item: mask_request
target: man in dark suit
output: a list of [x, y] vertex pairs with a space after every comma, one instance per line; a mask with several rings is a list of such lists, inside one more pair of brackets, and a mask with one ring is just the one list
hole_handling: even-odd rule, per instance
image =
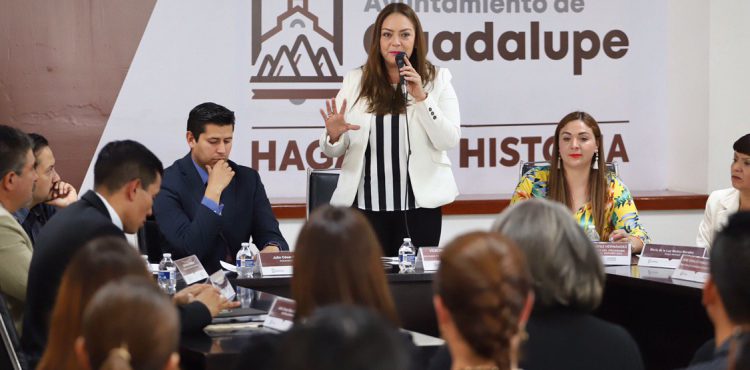
[[263, 252], [275, 252], [289, 248], [279, 229], [279, 225], [274, 215], [259, 175], [256, 171], [228, 160], [232, 145], [235, 117], [233, 112], [215, 103], [202, 103], [189, 113], [186, 137], [191, 152], [166, 169], [161, 190], [154, 203], [155, 219], [168, 243], [167, 249], [178, 258], [195, 254], [210, 273], [220, 269], [220, 261], [233, 263], [242, 243], [251, 240]]
[[31, 204], [27, 207], [20, 209], [13, 214], [16, 219], [22, 226], [33, 244], [41, 229], [58, 210], [64, 208], [79, 199], [76, 189], [70, 184], [63, 181], [55, 168], [56, 160], [47, 139], [39, 134], [32, 133], [28, 135], [33, 143], [33, 151], [35, 159], [34, 169], [38, 177], [34, 191]]
[[[124, 233], [135, 233], [143, 224], [147, 215], [151, 214], [153, 199], [159, 190], [163, 171], [162, 164], [154, 154], [137, 142], [127, 140], [111, 142], [104, 146], [98, 155], [94, 168], [94, 189], [84, 194], [81, 199], [61, 211], [45, 225], [38, 236], [30, 266], [27, 291], [27, 303], [24, 317], [22, 345], [32, 365], [36, 364], [45, 347], [50, 316], [62, 276], [71, 258], [90, 240], [103, 236], [125, 237]], [[184, 323], [195, 323], [201, 327], [210, 322], [212, 310], [199, 301], [181, 308]]]

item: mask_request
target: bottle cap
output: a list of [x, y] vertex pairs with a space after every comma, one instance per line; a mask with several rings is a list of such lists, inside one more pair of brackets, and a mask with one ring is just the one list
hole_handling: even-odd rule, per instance
[[163, 253], [163, 257], [171, 257], [171, 253]]
[[404, 240], [403, 238], [404, 242], [411, 242], [411, 238], [404, 238]]

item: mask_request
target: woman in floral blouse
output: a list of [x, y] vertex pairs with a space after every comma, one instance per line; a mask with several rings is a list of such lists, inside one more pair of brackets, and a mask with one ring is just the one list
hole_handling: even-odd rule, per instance
[[534, 167], [524, 174], [512, 197], [511, 204], [530, 198], [546, 198], [558, 201], [568, 206], [583, 229], [593, 224], [602, 240], [631, 242], [634, 253], [640, 252], [649, 238], [647, 233], [641, 224], [631, 193], [619, 178], [613, 172], [597, 170], [601, 168], [606, 168], [601, 131], [595, 119], [585, 112], [574, 112], [565, 116], [556, 127], [550, 167]]

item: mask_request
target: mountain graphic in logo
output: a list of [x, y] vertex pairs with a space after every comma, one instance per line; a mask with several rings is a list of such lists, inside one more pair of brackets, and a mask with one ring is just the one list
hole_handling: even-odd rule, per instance
[[[342, 16], [343, 0], [333, 0], [333, 32], [329, 32], [319, 26], [317, 16], [308, 10], [308, 0], [287, 0], [287, 10], [276, 17], [276, 26], [262, 34], [262, 0], [253, 0], [252, 29], [252, 63], [256, 70], [256, 74], [250, 78], [253, 94], [252, 99], [288, 99], [294, 103], [300, 103], [307, 99], [322, 99], [334, 97], [343, 78], [336, 70], [342, 63], [343, 46], [342, 33]], [[329, 52], [332, 48], [334, 55]]]
[[285, 45], [280, 48], [275, 56], [266, 55], [261, 62], [258, 75], [251, 78], [251, 82], [341, 82], [341, 77], [337, 73], [327, 49], [319, 49], [315, 51], [305, 35], [299, 35], [291, 49]]

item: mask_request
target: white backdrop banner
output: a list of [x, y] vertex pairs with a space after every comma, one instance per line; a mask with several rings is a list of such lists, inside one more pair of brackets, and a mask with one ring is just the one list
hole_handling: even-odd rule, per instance
[[[451, 70], [461, 109], [462, 141], [450, 154], [461, 194], [495, 194], [512, 192], [517, 182], [519, 162], [547, 159], [555, 124], [568, 112], [584, 109], [602, 123], [607, 159], [620, 162], [621, 175], [632, 190], [665, 189], [667, 97], [667, 1], [636, 0], [404, 0], [416, 10], [425, 28], [431, 62]], [[318, 111], [325, 97], [334, 97], [346, 72], [363, 64], [366, 59], [366, 37], [379, 11], [391, 1], [381, 0], [158, 0], [98, 147], [110, 141], [127, 138], [140, 141], [154, 151], [167, 166], [188, 152], [185, 136], [188, 111], [205, 100], [219, 103], [236, 112], [237, 122], [231, 159], [259, 170], [270, 198], [304, 197], [306, 168], [331, 168], [336, 162], [323, 156], [316, 143], [324, 125]], [[91, 188], [93, 161], [83, 187]]]

